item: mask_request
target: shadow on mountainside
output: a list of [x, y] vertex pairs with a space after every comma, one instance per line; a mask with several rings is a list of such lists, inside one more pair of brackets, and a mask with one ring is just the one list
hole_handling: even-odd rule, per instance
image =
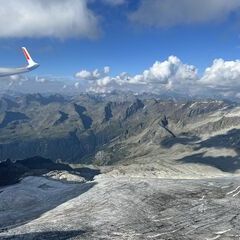
[[81, 235], [85, 234], [85, 231], [80, 230], [77, 230], [73, 231], [59, 231], [39, 232], [23, 234], [18, 234], [11, 236], [1, 237], [2, 240], [22, 240], [20, 239], [29, 240], [41, 240], [45, 239], [52, 240], [64, 240], [71, 239], [73, 238], [83, 236]]
[[208, 148], [212, 147], [221, 149], [222, 148], [227, 148], [235, 150], [236, 152], [240, 154], [240, 129], [233, 129], [227, 132], [227, 133], [214, 136], [207, 139], [201, 142], [201, 138], [197, 136], [193, 136], [181, 135], [175, 138], [167, 138], [160, 142], [161, 146], [166, 147], [164, 148], [169, 148], [175, 145], [175, 144], [190, 145], [195, 145], [195, 146], [194, 150], [198, 150], [202, 148]]
[[96, 175], [102, 174], [100, 173], [102, 172], [98, 169], [93, 169], [85, 167], [81, 168], [79, 168], [73, 169], [73, 170], [80, 174], [80, 176], [85, 178], [88, 181], [92, 181]]
[[211, 137], [210, 138], [199, 143], [198, 144], [199, 146], [195, 149], [197, 150], [204, 147], [208, 148], [210, 147], [219, 148], [227, 148], [235, 150], [238, 153], [240, 153], [240, 129], [232, 129], [226, 133]]
[[[202, 141], [198, 136], [189, 136], [185, 135], [179, 136], [175, 138], [167, 138], [162, 141], [161, 144], [162, 147], [169, 148], [173, 147], [176, 144], [189, 145], [193, 146], [194, 151], [198, 151], [204, 148], [204, 152], [200, 153], [196, 153], [178, 160], [183, 163], [193, 163], [206, 165], [214, 167], [219, 169], [224, 172], [228, 172], [233, 173], [240, 169], [240, 129], [232, 129], [226, 133], [213, 136], [207, 139]], [[234, 150], [236, 154], [236, 157], [228, 156], [220, 156], [216, 157], [212, 156], [207, 156], [205, 155], [207, 148], [224, 149]]]
[[184, 136], [170, 137], [168, 137], [161, 141], [161, 143], [160, 143], [162, 147], [166, 148], [170, 148], [174, 146], [175, 144], [190, 145], [194, 145], [196, 141], [199, 141], [200, 139], [199, 137], [195, 136], [186, 136], [182, 135]]
[[71, 172], [85, 178], [88, 181], [92, 181], [95, 176], [101, 173], [99, 169], [93, 169], [85, 167], [86, 168], [82, 168], [72, 169], [69, 165], [60, 163], [56, 163], [51, 160], [40, 157], [35, 157], [29, 158], [23, 160], [19, 160], [14, 162], [9, 159], [5, 161], [0, 163], [0, 186], [11, 185], [19, 182], [23, 177], [28, 176], [40, 176], [49, 172], [57, 170], [61, 171], [62, 170], [66, 171]]
[[224, 156], [216, 157], [204, 156], [205, 153], [197, 153], [199, 154], [194, 154], [183, 158], [179, 160], [181, 163], [190, 163], [206, 165], [214, 167], [219, 169], [224, 172], [234, 173], [235, 172], [239, 169], [240, 169], [240, 157], [233, 157], [229, 156], [225, 157]]

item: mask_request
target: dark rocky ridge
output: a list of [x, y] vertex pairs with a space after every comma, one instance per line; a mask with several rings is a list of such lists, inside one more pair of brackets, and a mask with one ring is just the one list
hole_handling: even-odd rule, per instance
[[126, 119], [130, 117], [134, 114], [138, 112], [137, 111], [143, 108], [144, 107], [144, 103], [139, 99], [136, 99], [132, 105], [127, 108], [125, 118]]
[[62, 95], [58, 94], [48, 96], [44, 96], [40, 94], [28, 94], [24, 96], [24, 101], [26, 105], [28, 105], [32, 103], [32, 102], [36, 102], [42, 105], [46, 105], [50, 103], [56, 102], [57, 103], [64, 103], [65, 99]]

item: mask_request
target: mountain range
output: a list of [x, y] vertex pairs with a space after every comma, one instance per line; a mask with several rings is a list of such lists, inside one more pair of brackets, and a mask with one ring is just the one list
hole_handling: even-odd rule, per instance
[[[115, 92], [110, 94], [99, 95], [95, 94], [84, 94], [72, 96], [66, 96], [58, 94], [52, 95], [31, 94], [10, 96], [5, 94], [0, 100], [0, 160], [3, 161], [7, 159], [16, 160], [38, 156], [66, 163], [83, 164], [108, 165], [142, 163], [149, 163], [148, 159], [151, 158], [151, 163], [162, 161], [171, 161], [177, 163], [196, 163], [210, 165], [221, 170], [232, 171], [237, 170], [238, 164], [229, 164], [225, 169], [224, 157], [229, 155], [232, 163], [238, 155], [239, 141], [240, 108], [239, 104], [227, 101], [213, 100], [206, 100], [176, 101], [172, 99], [162, 99], [147, 95], [124, 94]], [[214, 159], [216, 150], [221, 158], [216, 164]]]
[[134, 94], [114, 91], [106, 94], [51, 95], [31, 94], [18, 94], [2, 95], [0, 101], [0, 238], [5, 240], [32, 239], [117, 239], [174, 239], [238, 239], [239, 233], [239, 177], [240, 161], [239, 157], [240, 141], [240, 104], [230, 101], [206, 99], [177, 99], [149, 94]]

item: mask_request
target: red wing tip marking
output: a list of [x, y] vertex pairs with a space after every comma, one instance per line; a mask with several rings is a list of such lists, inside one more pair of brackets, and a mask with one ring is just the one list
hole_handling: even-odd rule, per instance
[[25, 56], [27, 60], [30, 60], [30, 57], [28, 53], [25, 49], [24, 47], [23, 50]]

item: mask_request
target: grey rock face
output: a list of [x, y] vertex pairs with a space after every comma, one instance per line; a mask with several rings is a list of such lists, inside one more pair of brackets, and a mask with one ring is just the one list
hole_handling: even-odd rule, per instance
[[71, 173], [67, 172], [69, 171], [64, 171], [54, 170], [56, 171], [52, 171], [42, 176], [56, 180], [60, 180], [61, 182], [76, 183], [84, 183], [86, 182], [85, 178], [82, 177], [78, 175]]
[[131, 106], [127, 108], [126, 112], [125, 119], [129, 118], [131, 116], [139, 110], [143, 108], [144, 107], [144, 103], [139, 99], [136, 99], [136, 100]]

